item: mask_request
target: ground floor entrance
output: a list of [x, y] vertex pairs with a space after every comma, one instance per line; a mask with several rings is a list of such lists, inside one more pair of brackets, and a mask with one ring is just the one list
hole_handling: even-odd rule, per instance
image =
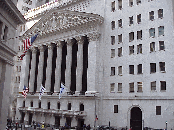
[[138, 107], [134, 107], [131, 109], [130, 118], [130, 127], [134, 130], [142, 130], [142, 112], [140, 108]]

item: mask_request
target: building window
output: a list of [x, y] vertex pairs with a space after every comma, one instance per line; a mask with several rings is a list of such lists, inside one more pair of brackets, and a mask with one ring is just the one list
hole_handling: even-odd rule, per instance
[[154, 52], [155, 50], [155, 42], [151, 42], [153, 43], [150, 43], [150, 52]]
[[154, 11], [150, 11], [152, 12], [149, 12], [149, 19], [153, 21], [154, 19]]
[[156, 63], [150, 63], [150, 73], [155, 73], [156, 71]]
[[137, 5], [140, 4], [141, 4], [141, 0], [135, 0], [137, 1]]
[[140, 64], [137, 66], [138, 70], [138, 74], [142, 74], [142, 64]]
[[133, 41], [134, 39], [134, 32], [130, 32], [132, 33], [129, 33], [129, 42]]
[[142, 40], [142, 30], [138, 31], [137, 32], [137, 39], [140, 40], [138, 39]]
[[134, 74], [134, 65], [129, 65], [129, 74]]
[[9, 27], [5, 26], [4, 33], [3, 40], [7, 40], [8, 28]]
[[152, 81], [154, 82], [151, 82], [151, 90], [156, 90], [156, 81]]
[[165, 41], [159, 41], [159, 48], [160, 50], [164, 50], [165, 49], [164, 42]]
[[22, 32], [22, 24], [20, 27], [20, 32]]
[[129, 83], [129, 90], [130, 94], [132, 92], [134, 92], [134, 83]]
[[118, 75], [122, 75], [122, 66], [119, 66], [118, 69]]
[[21, 66], [18, 67], [19, 71], [20, 73], [21, 71]]
[[115, 10], [115, 1], [111, 3], [111, 11], [114, 12]]
[[141, 21], [141, 14], [137, 15], [137, 23], [140, 23]]
[[71, 103], [68, 103], [68, 110], [71, 110]]
[[129, 46], [129, 55], [132, 54], [134, 54], [134, 44], [133, 46]]
[[120, 9], [121, 11], [122, 7], [122, 0], [118, 0], [118, 9]]
[[110, 86], [110, 92], [114, 92], [115, 87], [115, 83], [111, 83]]
[[149, 28], [149, 33], [150, 37], [154, 38], [155, 36], [155, 28], [151, 28], [150, 30]]
[[20, 46], [18, 46], [18, 51], [20, 51]]
[[84, 111], [84, 106], [81, 102], [80, 107], [80, 111]]
[[129, 0], [129, 6], [131, 6], [132, 8], [133, 4], [133, 0]]
[[121, 19], [119, 20], [118, 21], [118, 27], [122, 27], [122, 19]]
[[18, 76], [18, 83], [20, 83], [20, 76]]
[[115, 67], [111, 67], [111, 76], [114, 76], [115, 74]]
[[163, 71], [164, 73], [165, 69], [165, 62], [159, 62], [160, 70], [161, 71]]
[[118, 113], [118, 105], [114, 105], [114, 113]]
[[115, 49], [111, 49], [111, 58], [114, 58], [115, 56]]
[[161, 115], [161, 106], [156, 106], [156, 115]]
[[138, 90], [137, 92], [142, 92], [142, 82], [137, 82]]
[[166, 81], [160, 81], [161, 86], [161, 90], [166, 90]]
[[111, 24], [112, 30], [116, 29], [115, 28], [115, 21], [112, 21]]
[[122, 83], [118, 83], [118, 92], [122, 92]]
[[50, 109], [50, 102], [48, 102], [47, 105], [47, 109]]
[[38, 106], [38, 108], [41, 108], [41, 101], [39, 101]]
[[158, 26], [158, 30], [159, 36], [163, 35], [164, 37], [164, 26], [160, 26], [159, 28]]
[[118, 36], [118, 43], [122, 43], [122, 34], [121, 34], [119, 35]]
[[133, 23], [133, 16], [131, 17], [129, 17], [129, 25], [132, 25]]
[[111, 45], [114, 45], [115, 43], [115, 36], [111, 36]]
[[57, 109], [61, 110], [60, 109], [60, 102], [58, 102], [57, 105]]
[[122, 55], [122, 47], [118, 48], [118, 56], [121, 57]]
[[158, 18], [163, 18], [163, 9], [159, 9], [158, 12]]
[[23, 31], [25, 31], [25, 23], [23, 26]]
[[33, 101], [30, 102], [30, 107], [33, 107]]
[[23, 101], [23, 107], [25, 107], [25, 101]]
[[142, 52], [142, 44], [138, 44], [140, 45], [137, 45], [137, 54], [143, 53]]

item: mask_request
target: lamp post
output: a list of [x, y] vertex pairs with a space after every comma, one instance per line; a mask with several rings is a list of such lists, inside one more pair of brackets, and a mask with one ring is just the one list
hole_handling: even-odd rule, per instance
[[95, 120], [94, 125], [94, 129], [96, 129], [96, 97], [94, 93], [95, 103], [95, 114], [94, 112], [95, 116]]
[[166, 130], [167, 130], [167, 120], [166, 122]]

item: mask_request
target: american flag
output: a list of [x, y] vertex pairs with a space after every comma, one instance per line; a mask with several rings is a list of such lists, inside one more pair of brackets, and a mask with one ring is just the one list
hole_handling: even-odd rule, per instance
[[20, 57], [20, 60], [22, 60], [25, 55], [25, 54], [29, 48], [35, 40], [36, 39], [38, 34], [37, 34], [32, 37], [25, 40], [23, 40], [23, 47], [24, 51]]
[[27, 97], [28, 89], [24, 84], [24, 88], [22, 94], [24, 97], [25, 99]]

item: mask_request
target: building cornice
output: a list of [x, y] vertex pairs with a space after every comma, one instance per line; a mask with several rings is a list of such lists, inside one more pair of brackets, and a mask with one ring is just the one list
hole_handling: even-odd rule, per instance
[[32, 9], [28, 11], [28, 12], [24, 14], [24, 18], [28, 20], [32, 20], [37, 17], [41, 16], [48, 12], [49, 10], [54, 8], [58, 8], [59, 10], [73, 4], [75, 4], [79, 2], [86, 1], [84, 0], [55, 0], [53, 1], [52, 1], [43, 5], [40, 6]]
[[26, 21], [23, 16], [11, 0], [0, 0], [0, 8], [6, 11], [12, 20], [13, 18], [13, 22], [14, 20], [16, 25], [20, 24], [24, 24]]

